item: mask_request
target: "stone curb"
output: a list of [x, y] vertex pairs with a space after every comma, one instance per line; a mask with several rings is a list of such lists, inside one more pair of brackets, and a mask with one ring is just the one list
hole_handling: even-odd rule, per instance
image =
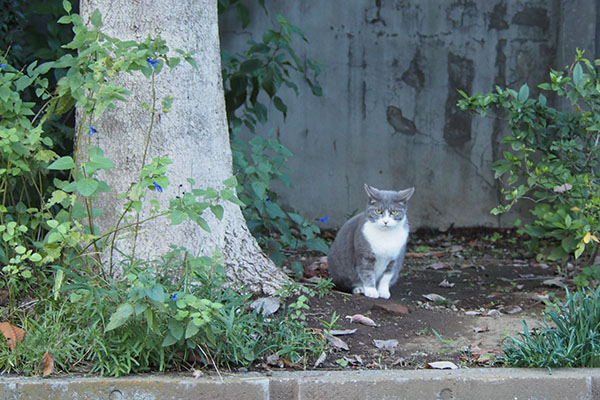
[[600, 369], [568, 369], [554, 370], [552, 374], [545, 370], [517, 369], [467, 369], [463, 370], [423, 370], [407, 371], [403, 370], [373, 371], [275, 372], [270, 376], [253, 373], [225, 376], [222, 380], [217, 377], [201, 378], [150, 375], [118, 378], [68, 378], [60, 379], [0, 378], [0, 399], [11, 400], [21, 399], [108, 400], [192, 400], [240, 399], [245, 400], [296, 400], [333, 399], [337, 400], [364, 399], [380, 400], [405, 399], [543, 399], [553, 400], [578, 399], [600, 399]]

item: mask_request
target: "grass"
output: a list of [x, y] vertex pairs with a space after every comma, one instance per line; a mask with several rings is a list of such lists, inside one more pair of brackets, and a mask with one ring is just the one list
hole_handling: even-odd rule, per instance
[[524, 332], [519, 334], [518, 338], [509, 336], [505, 340], [504, 356], [500, 358], [506, 366], [519, 367], [550, 368], [569, 367], [600, 367], [600, 288], [595, 290], [581, 289], [571, 294], [567, 289], [565, 301], [557, 305], [557, 310], [546, 312], [546, 317], [537, 329], [531, 330], [523, 320]]

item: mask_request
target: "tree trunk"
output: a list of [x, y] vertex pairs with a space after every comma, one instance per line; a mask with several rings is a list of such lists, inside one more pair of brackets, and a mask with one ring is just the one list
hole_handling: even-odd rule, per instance
[[[154, 78], [158, 105], [165, 95], [175, 96], [170, 113], [156, 115], [147, 160], [160, 156], [167, 156], [174, 162], [168, 167], [169, 187], [162, 193], [152, 193], [152, 197], [158, 200], [163, 210], [168, 206], [168, 199], [191, 189], [186, 178], [193, 178], [197, 188], [212, 187], [220, 189], [223, 181], [232, 175], [232, 156], [229, 141], [221, 73], [216, 0], [189, 0], [167, 1], [133, 0], [82, 0], [80, 4], [81, 15], [87, 25], [92, 11], [98, 9], [102, 16], [104, 33], [122, 40], [145, 40], [148, 35], [160, 35], [171, 49], [195, 50], [198, 70], [183, 62], [173, 71], [164, 70]], [[238, 205], [226, 201], [223, 221], [207, 218], [212, 231], [208, 234], [191, 221], [172, 227], [166, 218], [158, 218], [142, 225], [135, 249], [135, 256], [144, 259], [157, 259], [169, 250], [169, 245], [183, 246], [193, 254], [211, 254], [215, 248], [221, 251], [229, 278], [244, 284], [251, 291], [272, 294], [287, 278], [261, 250], [249, 231]], [[93, 204], [105, 212], [97, 221], [101, 231], [106, 232], [117, 222], [117, 211], [123, 209], [123, 200], [115, 198], [117, 193], [125, 192], [133, 182], [138, 181], [146, 136], [151, 116], [139, 105], [144, 102], [151, 105], [151, 82], [140, 73], [117, 77], [119, 84], [133, 92], [127, 103], [118, 103], [115, 110], [109, 110], [93, 125], [97, 131], [91, 139], [91, 144], [101, 146], [106, 156], [117, 165], [102, 178], [113, 188], [113, 192], [102, 196]], [[121, 234], [116, 247], [125, 254], [131, 254], [133, 233]], [[141, 219], [150, 215], [146, 208]]]

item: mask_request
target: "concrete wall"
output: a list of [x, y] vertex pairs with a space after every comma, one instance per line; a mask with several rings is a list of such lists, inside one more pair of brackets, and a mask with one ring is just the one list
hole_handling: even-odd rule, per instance
[[549, 68], [559, 69], [572, 61], [576, 46], [589, 48], [588, 57], [594, 57], [596, 30], [596, 0], [563, 1], [559, 0], [470, 1], [466, 0], [314, 0], [288, 1], [266, 0], [269, 16], [255, 5], [251, 24], [243, 32], [232, 15], [224, 15], [221, 24], [222, 48], [242, 50], [247, 39], [259, 40], [263, 31], [273, 24], [275, 13], [280, 13], [303, 30], [310, 41], [309, 45], [297, 44], [304, 53], [324, 63], [319, 81], [323, 87], [324, 97], [314, 97], [305, 85], [298, 98], [290, 91], [283, 99], [290, 106], [287, 121], [273, 120], [280, 139], [295, 155], [289, 164], [294, 190], [282, 190], [283, 200], [309, 218], [329, 216], [337, 226], [354, 210], [364, 208], [364, 182], [380, 188], [400, 189], [415, 185], [416, 191], [410, 202], [409, 217], [414, 227], [483, 226], [510, 225], [514, 216], [492, 216], [489, 212], [502, 197], [489, 166], [502, 155], [499, 140], [506, 131], [502, 120], [468, 115], [456, 107], [458, 88], [470, 93], [492, 91], [495, 84], [517, 88], [526, 81], [532, 89], [547, 79]]

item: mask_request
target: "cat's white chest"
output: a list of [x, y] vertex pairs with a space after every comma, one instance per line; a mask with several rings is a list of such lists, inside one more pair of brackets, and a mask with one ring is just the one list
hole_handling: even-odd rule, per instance
[[408, 225], [405, 218], [393, 228], [383, 229], [375, 223], [367, 221], [364, 225], [362, 229], [363, 236], [369, 244], [376, 258], [375, 272], [377, 276], [384, 271], [377, 271], [383, 268], [391, 261], [398, 257], [400, 252], [407, 242], [408, 236]]

